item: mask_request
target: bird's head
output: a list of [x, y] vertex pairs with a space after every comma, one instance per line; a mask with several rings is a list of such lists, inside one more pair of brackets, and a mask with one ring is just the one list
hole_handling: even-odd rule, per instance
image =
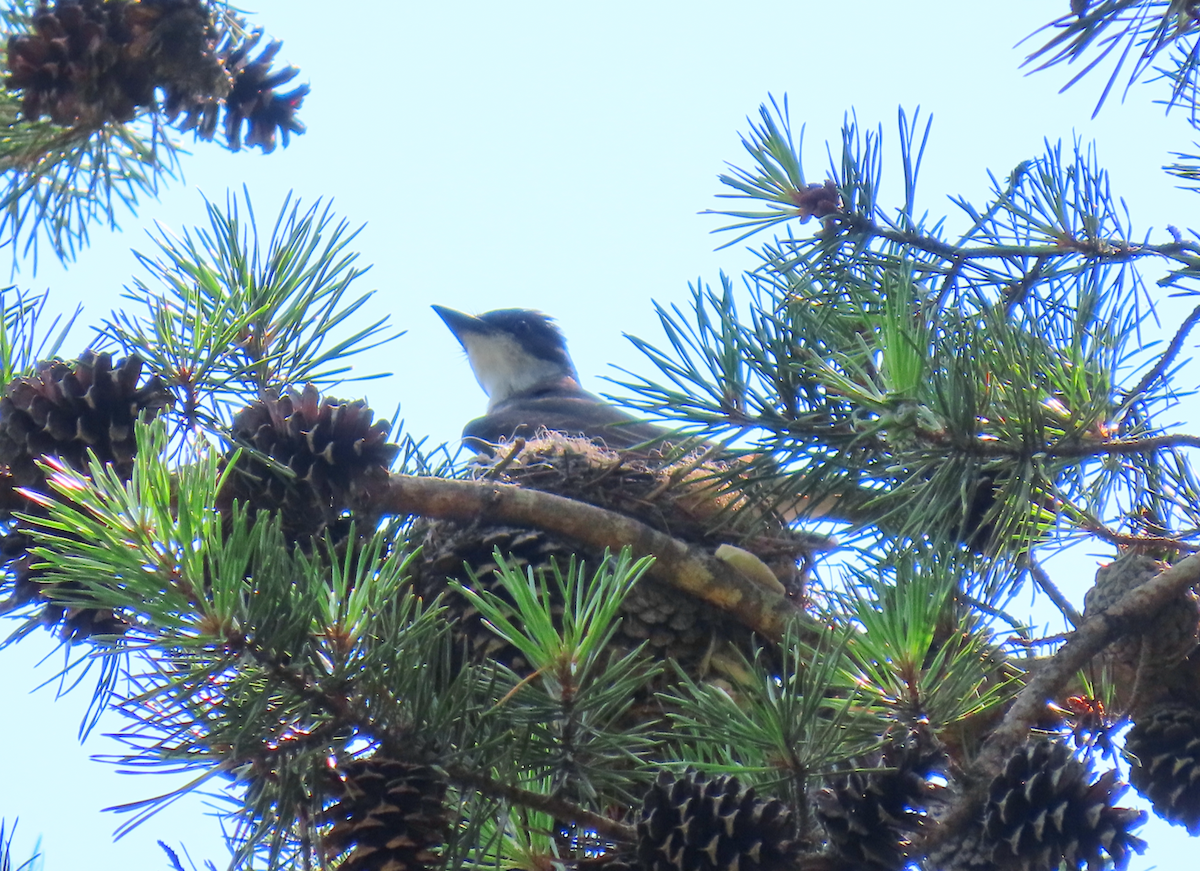
[[489, 410], [512, 397], [548, 386], [568, 386], [578, 388], [578, 375], [567, 350], [565, 338], [549, 317], [537, 311], [522, 309], [501, 309], [474, 316], [441, 306], [431, 306], [462, 345], [477, 380], [489, 398]]

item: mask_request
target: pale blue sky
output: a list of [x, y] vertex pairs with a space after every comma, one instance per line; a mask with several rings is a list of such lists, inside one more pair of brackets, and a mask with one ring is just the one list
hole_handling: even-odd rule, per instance
[[[387, 312], [407, 336], [359, 363], [360, 370], [396, 373], [362, 388], [382, 416], [400, 404], [410, 432], [448, 441], [485, 403], [456, 344], [428, 307], [435, 302], [474, 312], [506, 306], [537, 307], [559, 318], [587, 387], [603, 391], [610, 364], [649, 374], [650, 368], [620, 334], [660, 339], [650, 300], [685, 305], [689, 280], [716, 281], [719, 268], [735, 274], [753, 261], [740, 247], [715, 253], [717, 219], [695, 213], [713, 206], [724, 161], [742, 161], [738, 135], [769, 94], [789, 96], [795, 127], [806, 122], [806, 167], [813, 180], [823, 179], [826, 139], [836, 139], [844, 113], [855, 110], [862, 126], [882, 124], [891, 162], [882, 199], [903, 193], [894, 169], [896, 108], [932, 113], [934, 125], [921, 182], [921, 205], [935, 214], [953, 211], [948, 195], [980, 198], [990, 170], [1002, 179], [1017, 162], [1043, 153], [1043, 138], [1095, 140], [1116, 192], [1128, 202], [1137, 236], [1150, 227], [1191, 226], [1196, 201], [1158, 170], [1172, 151], [1190, 149], [1193, 133], [1181, 117], [1164, 119], [1155, 86], [1136, 88], [1125, 106], [1114, 100], [1096, 120], [1090, 120], [1099, 78], [1059, 96], [1063, 70], [1025, 77], [1015, 43], [1067, 7], [1067, 2], [761, 2], [455, 3], [359, 2], [352, 9], [314, 0], [259, 0], [253, 21], [286, 42], [280, 57], [297, 64], [314, 89], [301, 114], [310, 132], [274, 155], [236, 154], [200, 143], [185, 164], [186, 178], [115, 234], [101, 231], [68, 273], [49, 266], [17, 279], [29, 289], [51, 288], [58, 309], [85, 304], [84, 326], [121, 305], [120, 290], [138, 270], [129, 248], [150, 249], [144, 231], [156, 221], [176, 231], [203, 220], [201, 192], [217, 200], [247, 184], [261, 221], [269, 224], [289, 188], [306, 201], [332, 197], [339, 215], [366, 227], [353, 246], [372, 267], [359, 286], [378, 290], [371, 314]], [[165, 868], [156, 840], [186, 844], [195, 859], [225, 860], [217, 829], [197, 798], [188, 798], [114, 845], [110, 833], [123, 819], [99, 809], [168, 790], [165, 780], [125, 776], [87, 757], [117, 750], [98, 735], [81, 748], [74, 738], [88, 690], [54, 702], [52, 688], [27, 694], [54, 675], [48, 639], [39, 635], [0, 655], [0, 818], [20, 817], [18, 859], [41, 834], [48, 871], [85, 867], [95, 871]], [[1147, 829], [1155, 849], [1131, 868], [1182, 867], [1187, 844], [1177, 831], [1162, 839], [1160, 824]], [[1093, 561], [1062, 577], [1077, 594], [1091, 581]], [[80, 328], [67, 351], [83, 347], [89, 335]]]

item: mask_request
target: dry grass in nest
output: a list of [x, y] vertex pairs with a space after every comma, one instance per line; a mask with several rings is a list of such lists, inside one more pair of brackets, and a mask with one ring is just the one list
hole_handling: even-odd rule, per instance
[[535, 439], [500, 446], [493, 456], [482, 455], [476, 459], [477, 476], [560, 495], [632, 517], [682, 541], [715, 549], [724, 543], [744, 549], [763, 561], [793, 595], [803, 586], [802, 578], [814, 552], [831, 548], [834, 540], [788, 528], [769, 503], [749, 497], [743, 487], [750, 482], [739, 474], [740, 461], [720, 458], [704, 447], [683, 454], [670, 444], [641, 451], [615, 451], [588, 440], [542, 430]]

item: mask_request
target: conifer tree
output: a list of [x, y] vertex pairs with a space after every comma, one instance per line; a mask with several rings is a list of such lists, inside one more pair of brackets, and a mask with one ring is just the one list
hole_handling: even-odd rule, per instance
[[[1183, 358], [1200, 306], [1158, 347], [1139, 338], [1159, 288], [1189, 294], [1200, 272], [1200, 245], [1177, 232], [1136, 242], [1092, 153], [1053, 145], [996, 182], [986, 203], [957, 202], [968, 224], [958, 236], [913, 206], [928, 126], [899, 114], [903, 202], [878, 200], [884, 138], [848, 122], [828, 168], [807, 162], [782, 99], [769, 101], [744, 133], [745, 160], [722, 177], [729, 245], [755, 236], [760, 265], [739, 278], [693, 287], [690, 307], [659, 309], [666, 344], [636, 339], [654, 370], [627, 383], [636, 411], [679, 428], [669, 441], [622, 452], [551, 431], [472, 454], [430, 448], [345, 392], [365, 378], [354, 356], [393, 337], [389, 323], [369, 317], [349, 225], [323, 206], [287, 202], [261, 235], [247, 201], [208, 205], [208, 227], [161, 237], [125, 309], [98, 325], [101, 343], [72, 354], [40, 316], [46, 299], [6, 291], [0, 330], [0, 446], [4, 609], [19, 622], [8, 644], [46, 628], [59, 634], [77, 666], [98, 657], [105, 665], [90, 711], [123, 713], [128, 764], [179, 771], [226, 793], [233, 865], [244, 868], [716, 871], [1124, 868], [1140, 849], [1142, 813], [1120, 805], [1127, 779], [1167, 820], [1200, 832], [1199, 485], [1191, 465], [1200, 437], [1166, 423], [1190, 376]], [[304, 128], [294, 116], [306, 87], [278, 93], [297, 73], [270, 67], [279, 49], [239, 18], [199, 0], [65, 0], [10, 10], [3, 150], [7, 238], [69, 258], [93, 219], [112, 219], [110, 196], [148, 191], [173, 160], [167, 126], [266, 150]], [[1074, 59], [1109, 72], [1108, 89], [1158, 70], [1194, 120], [1199, 21], [1188, 3], [1074, 2], [1029, 60], [1046, 67]], [[1078, 541], [1104, 542], [1113, 555], [1081, 602], [1060, 593], [1044, 558]], [[1070, 633], [1035, 639], [1013, 604], [1019, 591], [1059, 609]], [[1194, 182], [1196, 157], [1182, 155], [1168, 171]]]

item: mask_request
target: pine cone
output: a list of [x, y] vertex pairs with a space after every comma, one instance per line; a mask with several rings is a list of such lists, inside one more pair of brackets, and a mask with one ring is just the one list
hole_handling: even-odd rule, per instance
[[912, 857], [913, 837], [924, 828], [928, 806], [937, 791], [927, 778], [944, 763], [944, 754], [918, 735], [911, 741], [888, 741], [880, 753], [855, 765], [859, 770], [830, 779], [830, 784], [816, 796], [816, 815], [825, 828], [833, 851], [853, 867], [869, 871], [900, 871]]
[[180, 129], [195, 131], [197, 138], [212, 140], [223, 107], [228, 147], [237, 151], [243, 144], [243, 126], [248, 126], [244, 143], [271, 152], [279, 135], [286, 147], [291, 134], [303, 134], [306, 128], [295, 116], [310, 88], [306, 84], [280, 94], [279, 87], [295, 78], [299, 71], [292, 66], [273, 71], [270, 66], [282, 43], [272, 41], [253, 61], [248, 57], [263, 37], [260, 30], [241, 40], [230, 35], [222, 42], [208, 4], [203, 0], [58, 0], [53, 7], [39, 6], [30, 32], [9, 39], [7, 88], [22, 92], [22, 113], [29, 121], [48, 115], [54, 123], [66, 126], [94, 126], [131, 121], [140, 108], [156, 106], [156, 90], [164, 92], [163, 112], [172, 124], [183, 113]]
[[291, 134], [303, 134], [307, 128], [295, 117], [310, 89], [308, 85], [301, 85], [286, 93], [278, 93], [276, 89], [297, 77], [299, 70], [291, 66], [272, 71], [271, 65], [282, 46], [281, 41], [271, 41], [253, 61], [248, 57], [263, 36], [260, 30], [232, 52], [225, 63], [232, 76], [232, 88], [225, 100], [225, 135], [230, 150], [239, 150], [243, 144], [242, 129], [244, 123], [249, 128], [243, 143], [249, 147], [257, 146], [269, 153], [275, 149], [277, 132], [286, 148]]
[[131, 118], [133, 102], [127, 97], [113, 101], [113, 105], [104, 105], [101, 97], [112, 80], [106, 73], [114, 64], [121, 51], [120, 35], [113, 33], [116, 15], [96, 3], [81, 4], [58, 2], [52, 10], [44, 4], [34, 13], [32, 34], [10, 36], [7, 54], [9, 75], [5, 83], [9, 89], [23, 91], [22, 112], [29, 121], [47, 113], [55, 123], [69, 125], [83, 119], [90, 121], [104, 119], [116, 112], [122, 121]]
[[1089, 770], [1064, 744], [1036, 739], [1011, 756], [1004, 772], [993, 780], [984, 817], [983, 841], [997, 867], [1003, 871], [1057, 871], [1064, 862], [1065, 868], [1101, 871], [1109, 860], [1119, 870], [1127, 867], [1131, 851], [1141, 853], [1146, 843], [1129, 832], [1145, 820], [1145, 812], [1111, 806], [1128, 785], [1116, 782], [1116, 771], [1108, 771], [1089, 784]]
[[39, 559], [29, 550], [34, 542], [29, 533], [30, 525], [26, 520], [11, 521], [7, 532], [0, 539], [0, 564], [3, 568], [4, 580], [0, 590], [7, 589], [7, 595], [0, 597], [0, 614], [7, 614], [32, 602], [41, 601], [41, 606], [29, 622], [57, 628], [57, 634], [64, 640], [74, 643], [100, 636], [120, 636], [128, 630], [130, 624], [111, 609], [64, 604], [56, 594], [69, 594], [78, 588], [72, 583], [50, 582], [36, 565]]
[[1150, 801], [1155, 811], [1171, 823], [1184, 826], [1192, 836], [1200, 834], [1200, 711], [1193, 708], [1166, 704], [1137, 718], [1126, 739], [1126, 752], [1131, 758], [1130, 779], [1135, 788]]
[[95, 125], [132, 120], [138, 108], [154, 105], [156, 88], [177, 89], [181, 87], [220, 86], [212, 50], [216, 38], [211, 16], [203, 0], [58, 0], [52, 9], [44, 4], [35, 13], [32, 33], [10, 37], [8, 49], [9, 89], [23, 91], [23, 115], [32, 120], [44, 114], [60, 125]]
[[[131, 475], [136, 448], [134, 423], [141, 415], [155, 416], [171, 404], [172, 396], [156, 375], [139, 385], [143, 362], [131, 354], [114, 369], [110, 355], [88, 351], [74, 362], [47, 361], [36, 364], [34, 375], [12, 379], [0, 401], [0, 461], [14, 485], [46, 490], [44, 476], [34, 461], [50, 455], [77, 469], [85, 468], [89, 450], [126, 480]], [[40, 599], [44, 601], [37, 618], [45, 625], [58, 625], [60, 636], [76, 642], [97, 635], [119, 635], [129, 626], [110, 610], [64, 605], [54, 595], [72, 592], [66, 585], [47, 586], [28, 549], [32, 544], [27, 521], [13, 521], [0, 543], [7, 593], [0, 602], [0, 614]], [[31, 501], [22, 510], [40, 515], [42, 511]]]
[[34, 542], [20, 521], [13, 523], [0, 539], [0, 558], [3, 562], [5, 572], [11, 579], [12, 591], [5, 600], [0, 601], [0, 613], [5, 613], [23, 605], [37, 597], [38, 586], [32, 575], [30, 567], [32, 556], [28, 550]]
[[57, 628], [58, 637], [71, 643], [77, 643], [99, 636], [120, 636], [129, 629], [130, 624], [111, 609], [64, 604], [55, 597], [55, 593], [71, 593], [76, 587], [71, 583], [52, 583], [46, 580], [42, 570], [35, 567], [38, 558], [28, 549], [34, 544], [26, 521], [18, 520], [11, 525], [8, 532], [0, 537], [0, 563], [6, 577], [4, 587], [12, 586], [7, 596], [0, 600], [0, 614], [9, 613], [31, 602], [40, 600], [42, 605], [30, 622]]
[[136, 445], [134, 423], [144, 412], [153, 417], [169, 406], [173, 398], [156, 374], [138, 386], [143, 366], [141, 359], [132, 354], [113, 369], [111, 354], [87, 351], [74, 362], [49, 361], [38, 363], [32, 376], [14, 378], [7, 386], [0, 401], [0, 460], [18, 486], [42, 487], [44, 477], [34, 461], [52, 455], [75, 468], [84, 470], [88, 451], [92, 451], [100, 462], [112, 465], [125, 479], [131, 474]]
[[[1101, 656], [1110, 669], [1117, 686], [1128, 691], [1135, 686], [1141, 687], [1140, 699], [1123, 699], [1139, 706], [1153, 706], [1160, 700], [1168, 684], [1163, 677], [1195, 649], [1200, 638], [1200, 600], [1193, 591], [1187, 590], [1148, 619], [1143, 632], [1128, 635], [1112, 643]], [[1096, 571], [1096, 583], [1085, 595], [1085, 618], [1107, 610], [1129, 592], [1141, 586], [1168, 568], [1167, 564], [1132, 551]]]
[[332, 826], [325, 835], [325, 853], [328, 860], [341, 859], [337, 866], [342, 871], [422, 871], [440, 866], [440, 850], [447, 836], [449, 824], [445, 805], [447, 785], [437, 772], [428, 767], [375, 757], [351, 762], [338, 770], [339, 779], [331, 791], [336, 800], [324, 813], [323, 822]]
[[[224, 503], [236, 498], [253, 510], [280, 511], [285, 535], [302, 546], [330, 529], [337, 537], [347, 522], [347, 513], [352, 507], [360, 530], [370, 530], [379, 515], [361, 508], [387, 481], [388, 469], [400, 448], [386, 441], [391, 425], [385, 421], [373, 422], [373, 412], [362, 400], [348, 401], [320, 397], [316, 387], [309, 385], [301, 392], [257, 402], [242, 410], [233, 421], [232, 436], [261, 455], [243, 451], [221, 497]], [[266, 461], [264, 457], [291, 471], [291, 475]]]
[[[183, 114], [177, 125], [182, 132], [193, 131], [196, 138], [208, 141], [215, 137], [221, 110], [225, 109], [224, 124], [227, 146], [236, 152], [244, 144], [249, 147], [258, 146], [266, 153], [276, 148], [276, 136], [280, 135], [286, 148], [291, 134], [303, 134], [307, 127], [295, 117], [310, 89], [303, 84], [283, 94], [276, 90], [297, 76], [300, 70], [290, 66], [274, 71], [270, 66], [283, 44], [279, 41], [270, 41], [254, 60], [249, 57], [264, 37], [260, 29], [242, 39], [227, 38], [215, 52], [220, 71], [220, 87], [169, 90], [164, 110], [170, 123]], [[243, 126], [249, 127], [243, 141]]]
[[789, 867], [795, 855], [794, 826], [791, 811], [779, 800], [758, 800], [753, 789], [743, 789], [736, 777], [718, 777], [710, 780], [695, 771], [679, 776], [663, 771], [646, 795], [637, 829], [638, 835], [637, 858], [642, 871], [772, 871]]
[[146, 53], [153, 59], [153, 75], [157, 86], [163, 89], [165, 96], [163, 109], [170, 119], [175, 113], [171, 108], [193, 103], [198, 100], [221, 99], [228, 95], [231, 85], [230, 78], [218, 53], [218, 32], [211, 13], [204, 0], [141, 0], [139, 6], [151, 25]]

